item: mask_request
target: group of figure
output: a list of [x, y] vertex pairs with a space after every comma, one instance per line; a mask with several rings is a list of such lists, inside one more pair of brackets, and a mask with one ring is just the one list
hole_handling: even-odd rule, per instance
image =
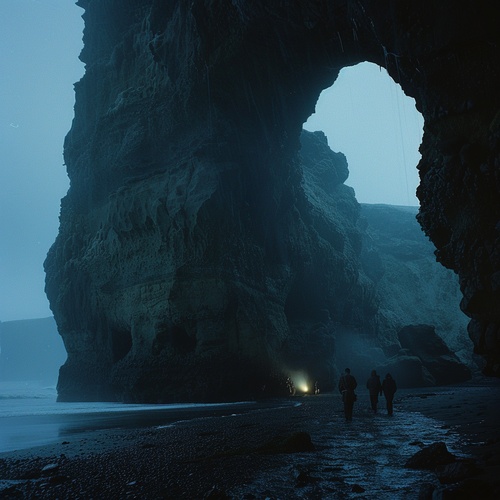
[[[373, 369], [366, 385], [369, 392], [371, 408], [376, 414], [378, 403], [378, 397], [384, 394], [387, 406], [387, 411], [389, 416], [393, 416], [393, 403], [394, 395], [397, 390], [397, 386], [395, 381], [389, 372], [383, 382], [380, 381], [380, 376]], [[357, 382], [354, 376], [350, 374], [350, 369], [346, 367], [344, 375], [341, 376], [338, 387], [343, 399], [345, 417], [346, 421], [351, 421], [353, 412], [354, 403], [357, 398], [355, 391], [357, 387]]]

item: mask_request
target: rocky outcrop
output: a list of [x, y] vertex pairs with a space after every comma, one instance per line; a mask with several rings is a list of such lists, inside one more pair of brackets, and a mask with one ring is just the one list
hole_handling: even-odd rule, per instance
[[[362, 236], [361, 266], [360, 279], [372, 285], [364, 289], [370, 291], [374, 310], [372, 329], [359, 329], [339, 327], [336, 333], [336, 363], [348, 364], [358, 375], [369, 374], [374, 367], [382, 374], [389, 372], [395, 376], [400, 387], [419, 387], [462, 382], [470, 377], [470, 371], [478, 371], [478, 365], [472, 351], [472, 343], [467, 335], [467, 317], [459, 310], [460, 290], [456, 275], [436, 262], [434, 253], [435, 247], [427, 239], [416, 220], [417, 208], [362, 204], [358, 223]], [[446, 373], [446, 377], [441, 377], [431, 365], [433, 356], [438, 367]], [[400, 332], [412, 331], [413, 343]], [[425, 348], [416, 349], [417, 344], [424, 346], [426, 342], [432, 344]], [[424, 325], [421, 329], [410, 325]]]
[[432, 470], [456, 462], [456, 457], [448, 451], [446, 444], [443, 442], [435, 442], [419, 451], [405, 462], [405, 468], [420, 469], [425, 469]]
[[[440, 262], [457, 271], [465, 298], [461, 306], [473, 319], [470, 329], [477, 350], [487, 358], [487, 370], [493, 374], [500, 359], [498, 289], [498, 204], [499, 96], [498, 31], [492, 4], [472, 2], [458, 10], [452, 1], [427, 3], [358, 1], [330, 2], [196, 1], [122, 0], [78, 0], [85, 11], [84, 49], [85, 75], [76, 85], [75, 119], [65, 141], [65, 160], [72, 186], [62, 202], [59, 234], [46, 260], [46, 290], [69, 356], [61, 372], [58, 386], [60, 399], [195, 400], [242, 398], [261, 386], [278, 393], [289, 363], [294, 363], [296, 331], [312, 335], [308, 352], [312, 358], [317, 338], [333, 338], [331, 324], [372, 323], [373, 312], [368, 286], [358, 274], [359, 236], [355, 230], [356, 202], [340, 182], [342, 169], [325, 181], [336, 209], [348, 217], [326, 216], [314, 198], [321, 191], [310, 189], [299, 159], [301, 125], [312, 112], [320, 91], [333, 84], [341, 67], [366, 60], [382, 65], [415, 101], [425, 120], [420, 168], [420, 222], [437, 247]], [[318, 349], [314, 377], [330, 380], [329, 354]], [[363, 315], [357, 299], [368, 297]]]
[[434, 379], [436, 385], [444, 385], [466, 381], [471, 378], [471, 372], [465, 365], [460, 362], [456, 355], [452, 352], [441, 338], [437, 335], [433, 326], [427, 325], [410, 325], [405, 327], [398, 332], [398, 337], [403, 349], [407, 349], [411, 354], [419, 358], [424, 366], [430, 373]]
[[383, 364], [375, 365], [381, 374], [390, 373], [397, 382], [399, 387], [419, 387], [454, 384], [464, 382], [472, 378], [471, 370], [453, 353], [442, 339], [435, 331], [432, 325], [407, 325], [398, 332], [398, 337], [401, 349], [397, 354], [389, 358]]
[[378, 309], [376, 314], [377, 336], [386, 354], [390, 356], [402, 348], [397, 333], [408, 325], [431, 324], [439, 336], [461, 360], [472, 368], [477, 368], [476, 362], [472, 355], [472, 343], [467, 334], [468, 319], [459, 308], [461, 296], [457, 275], [436, 262], [434, 246], [423, 233], [416, 219], [418, 207], [402, 207], [383, 205], [372, 205], [362, 204], [359, 223], [363, 236], [363, 245], [361, 257], [362, 270], [372, 282], [377, 295]]
[[[359, 255], [362, 240], [356, 225], [360, 210], [352, 189], [342, 184], [348, 174], [345, 156], [330, 151], [324, 134], [303, 132], [303, 159], [296, 166], [298, 180], [296, 199], [292, 206], [274, 207], [266, 223], [276, 219], [270, 228], [255, 227], [256, 207], [240, 200], [229, 214], [220, 202], [221, 193], [207, 198], [195, 217], [183, 221], [182, 232], [171, 216], [176, 211], [168, 206], [170, 196], [177, 197], [178, 186], [169, 187], [170, 176], [155, 176], [110, 197], [108, 205], [99, 207], [100, 229], [78, 252], [73, 251], [71, 266], [79, 270], [88, 269], [86, 276], [75, 275], [59, 293], [80, 293], [76, 288], [91, 290], [73, 310], [65, 340], [69, 359], [62, 369], [58, 387], [60, 399], [92, 399], [111, 398], [129, 401], [214, 400], [261, 396], [286, 393], [286, 376], [299, 371], [328, 389], [334, 379], [334, 324], [355, 321], [361, 326], [368, 316], [364, 313], [363, 286], [358, 283]], [[183, 211], [195, 210], [187, 200]], [[85, 308], [87, 317], [80, 316], [79, 308]]]
[[435, 379], [422, 362], [420, 358], [411, 354], [409, 351], [403, 350], [396, 355], [388, 359], [382, 365], [377, 365], [377, 371], [384, 377], [388, 372], [395, 379], [399, 388], [431, 387], [436, 385]]

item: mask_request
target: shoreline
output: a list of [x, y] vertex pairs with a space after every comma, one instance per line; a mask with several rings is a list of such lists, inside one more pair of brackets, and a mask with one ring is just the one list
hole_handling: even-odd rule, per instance
[[491, 498], [500, 498], [500, 380], [481, 376], [466, 383], [450, 386], [445, 386], [434, 388], [424, 388], [414, 394], [406, 394], [400, 402], [410, 411], [418, 411], [442, 423], [443, 428], [459, 434], [462, 438], [462, 451], [478, 463], [479, 473], [472, 478], [467, 478], [473, 490], [476, 482], [480, 485], [484, 483], [492, 487]]
[[[404, 469], [404, 461], [420, 449], [415, 444], [429, 445], [434, 441], [444, 441], [452, 452], [474, 458], [481, 472], [465, 480], [496, 498], [500, 490], [500, 439], [499, 432], [500, 380], [483, 379], [456, 386], [402, 390], [396, 393], [394, 418], [385, 414], [385, 399], [381, 398], [378, 415], [370, 413], [367, 393], [360, 389], [352, 423], [345, 423], [339, 394], [324, 394], [286, 399], [288, 406], [267, 408], [223, 416], [209, 416], [138, 429], [117, 429], [88, 432], [56, 444], [0, 454], [0, 494], [7, 498], [214, 498], [356, 498], [362, 490], [365, 498], [383, 498], [382, 492], [390, 488], [391, 481], [396, 482], [390, 498], [418, 498], [418, 486], [428, 484], [435, 488], [454, 486], [441, 485], [433, 473]], [[283, 448], [284, 439], [307, 432], [315, 451], [287, 450]]]
[[[83, 437], [95, 435], [99, 432], [112, 433], [118, 429], [131, 430], [167, 425], [196, 418], [223, 416], [234, 413], [244, 413], [272, 405], [272, 402], [243, 401], [234, 403], [202, 404], [182, 404], [130, 405], [114, 403], [102, 403], [78, 404], [78, 408], [71, 403], [52, 403], [32, 412], [26, 412], [25, 406], [5, 415], [0, 408], [0, 455], [10, 453], [31, 453], [34, 448], [45, 454], [56, 453], [50, 449], [64, 441], [69, 444]], [[27, 400], [28, 406], [32, 402]]]

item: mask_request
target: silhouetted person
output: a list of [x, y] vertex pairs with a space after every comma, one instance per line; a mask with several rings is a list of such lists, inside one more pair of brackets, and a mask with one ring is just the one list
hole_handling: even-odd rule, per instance
[[371, 407], [375, 414], [377, 411], [378, 401], [378, 397], [382, 395], [382, 385], [380, 381], [380, 377], [375, 370], [372, 370], [371, 375], [367, 382], [366, 386], [369, 391]]
[[382, 388], [385, 398], [386, 398], [388, 415], [393, 416], [393, 401], [394, 395], [397, 390], [397, 386], [395, 381], [392, 377], [390, 373], [387, 373], [385, 378], [382, 384]]
[[352, 421], [353, 407], [354, 403], [356, 399], [355, 390], [357, 386], [357, 382], [354, 376], [350, 375], [350, 368], [345, 368], [345, 374], [340, 378], [338, 387], [343, 399], [345, 417], [346, 421]]

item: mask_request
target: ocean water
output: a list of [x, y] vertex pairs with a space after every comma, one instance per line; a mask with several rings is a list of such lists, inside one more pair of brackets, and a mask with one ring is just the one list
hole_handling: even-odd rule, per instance
[[84, 403], [62, 403], [56, 401], [57, 395], [55, 386], [45, 385], [38, 382], [0, 382], [0, 454], [68, 440], [80, 435], [97, 430], [165, 426], [177, 421], [210, 416], [222, 416], [249, 411], [257, 407], [257, 403], [247, 402], [224, 404], [171, 404], [143, 405], [100, 402]]

